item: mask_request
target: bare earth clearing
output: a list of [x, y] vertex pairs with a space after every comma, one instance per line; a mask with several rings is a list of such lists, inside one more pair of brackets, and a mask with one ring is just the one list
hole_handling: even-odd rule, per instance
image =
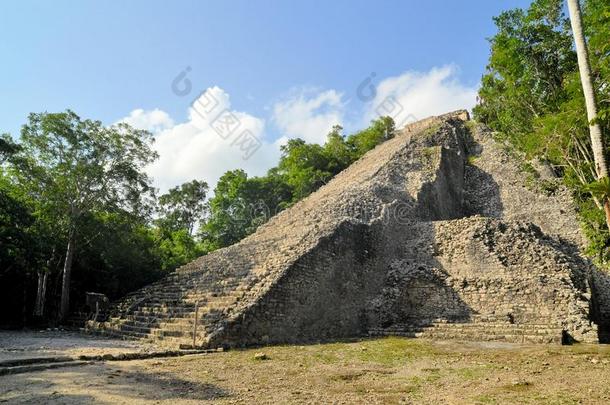
[[[0, 377], [0, 401], [11, 403], [198, 403], [210, 401], [225, 403], [477, 403], [485, 404], [503, 403], [587, 404], [610, 403], [610, 346], [598, 345], [550, 346], [521, 346], [509, 344], [433, 342], [418, 339], [383, 338], [352, 343], [337, 343], [302, 346], [280, 346], [162, 359], [104, 362], [87, 365], [5, 376]], [[88, 350], [82, 342], [87, 341], [95, 349], [113, 342], [109, 350], [116, 350], [122, 345], [133, 350], [132, 344], [118, 341], [102, 341], [73, 336], [74, 342], [80, 342], [79, 349], [70, 346], [64, 350]], [[261, 360], [254, 359], [257, 353], [264, 353], [269, 359]]]
[[0, 331], [0, 361], [25, 358], [63, 356], [96, 355], [140, 352], [149, 352], [159, 348], [143, 342], [126, 341], [111, 339], [102, 339], [75, 332], [60, 330], [43, 330], [41, 331]]

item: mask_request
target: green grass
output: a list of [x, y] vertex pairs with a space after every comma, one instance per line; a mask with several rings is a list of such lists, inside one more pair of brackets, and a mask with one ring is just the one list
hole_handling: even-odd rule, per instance
[[418, 357], [424, 357], [432, 355], [437, 352], [430, 344], [412, 339], [405, 339], [393, 337], [388, 337], [383, 339], [374, 341], [363, 341], [360, 349], [354, 351], [355, 358], [363, 362], [371, 363], [388, 366], [396, 366]]
[[424, 137], [428, 137], [435, 134], [441, 129], [442, 125], [441, 123], [437, 123], [432, 125], [423, 131], [422, 134]]
[[[428, 343], [422, 341], [392, 337], [388, 337], [374, 340], [364, 340], [357, 343], [335, 343], [319, 344], [306, 346], [298, 353], [302, 353], [303, 361], [311, 363], [313, 361], [329, 365], [362, 363], [366, 364], [390, 367], [398, 366], [416, 358], [433, 355], [438, 352]], [[271, 351], [271, 356], [275, 356]]]
[[472, 380], [479, 379], [483, 377], [490, 372], [489, 370], [483, 367], [476, 368], [458, 368], [453, 370], [457, 376], [461, 379], [466, 380]]
[[473, 133], [477, 128], [479, 124], [474, 120], [471, 119], [471, 120], [465, 122], [464, 125], [467, 130], [471, 133]]
[[495, 404], [499, 403], [495, 398], [487, 394], [483, 394], [485, 395], [480, 395], [473, 398], [475, 404]]

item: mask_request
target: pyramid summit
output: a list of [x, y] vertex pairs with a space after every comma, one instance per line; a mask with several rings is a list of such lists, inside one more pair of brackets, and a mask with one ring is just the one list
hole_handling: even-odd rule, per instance
[[313, 194], [275, 216], [242, 241], [199, 258], [157, 282], [132, 293], [115, 303], [106, 322], [88, 322], [89, 331], [120, 337], [150, 339], [167, 344], [211, 347], [306, 342], [390, 334], [446, 339], [489, 340], [538, 343], [607, 340], [610, 329], [610, 279], [579, 253], [585, 244], [570, 196], [557, 179], [541, 177], [522, 181], [519, 159], [506, 152], [484, 127], [469, 121], [466, 110], [418, 121], [397, 132], [394, 138], [376, 147]]

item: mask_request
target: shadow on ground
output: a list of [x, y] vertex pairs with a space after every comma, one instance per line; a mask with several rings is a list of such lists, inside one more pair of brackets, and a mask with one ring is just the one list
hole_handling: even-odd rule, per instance
[[62, 403], [67, 404], [112, 403], [131, 403], [149, 401], [209, 401], [230, 397], [230, 392], [214, 384], [192, 381], [177, 376], [171, 372], [145, 371], [137, 367], [115, 367], [107, 363], [56, 370], [51, 370], [40, 373], [24, 374], [3, 377], [8, 388], [0, 388], [0, 402], [15, 403]]

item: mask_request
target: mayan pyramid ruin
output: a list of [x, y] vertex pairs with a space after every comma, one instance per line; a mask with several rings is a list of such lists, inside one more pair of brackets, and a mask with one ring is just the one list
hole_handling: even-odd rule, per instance
[[485, 340], [538, 343], [595, 342], [608, 340], [610, 329], [610, 279], [579, 253], [585, 244], [569, 193], [540, 165], [537, 177], [521, 174], [519, 159], [508, 153], [485, 128], [469, 121], [467, 112], [461, 111], [416, 122], [397, 132], [396, 137], [376, 147], [312, 195], [270, 219], [253, 234], [234, 245], [203, 256], [161, 280], [131, 294], [114, 304], [107, 322], [88, 322], [89, 331], [117, 337], [154, 340], [163, 344], [226, 347], [282, 343], [311, 342], [389, 334], [440, 339]]

